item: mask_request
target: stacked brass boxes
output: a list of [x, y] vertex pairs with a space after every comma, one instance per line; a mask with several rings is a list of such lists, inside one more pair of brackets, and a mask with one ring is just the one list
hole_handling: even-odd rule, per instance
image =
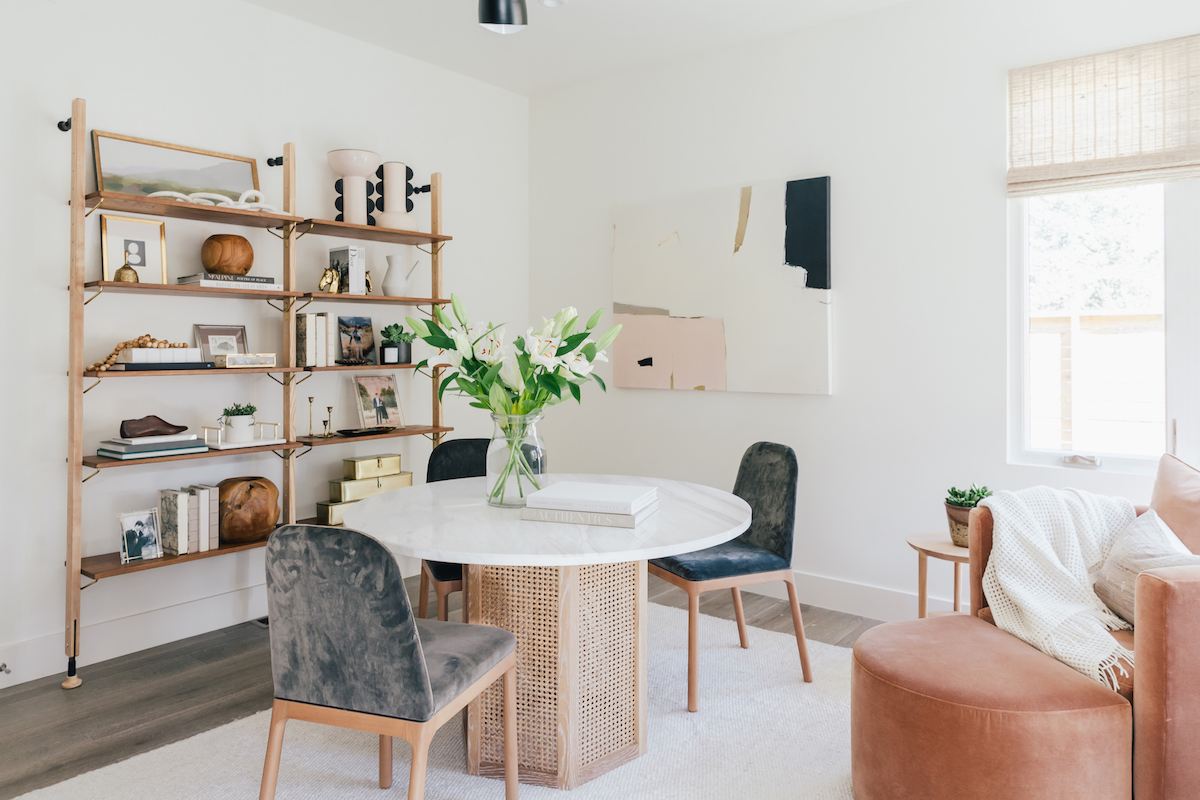
[[382, 455], [345, 459], [343, 463], [343, 480], [330, 482], [330, 501], [316, 503], [318, 523], [328, 525], [342, 525], [344, 510], [354, 503], [369, 496], [412, 485], [412, 473], [401, 471], [401, 457], [397, 454], [382, 454]]

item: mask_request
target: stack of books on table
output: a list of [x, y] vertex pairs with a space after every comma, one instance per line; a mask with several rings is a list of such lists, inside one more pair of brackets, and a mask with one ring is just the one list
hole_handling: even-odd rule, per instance
[[612, 527], [633, 528], [658, 511], [657, 487], [563, 481], [530, 494], [527, 499], [527, 505], [522, 511], [522, 519], [536, 521]]
[[159, 490], [159, 511], [163, 552], [169, 555], [183, 555], [214, 550], [219, 547], [219, 487], [210, 485], [195, 485], [176, 490]]
[[401, 457], [397, 454], [384, 454], [343, 460], [343, 481], [329, 481], [330, 500], [316, 503], [317, 521], [324, 525], [342, 525], [344, 510], [359, 500], [394, 489], [412, 486], [412, 473], [401, 471]]
[[149, 436], [133, 438], [116, 438], [101, 442], [97, 451], [97, 456], [122, 460], [134, 460], [144, 458], [153, 458], [207, 452], [208, 448], [195, 434], [182, 433], [169, 435]]
[[195, 286], [205, 288], [248, 289], [271, 291], [282, 291], [283, 287], [275, 278], [263, 276], [235, 275], [220, 274], [203, 272], [198, 274], [181, 277], [176, 280], [179, 285]]

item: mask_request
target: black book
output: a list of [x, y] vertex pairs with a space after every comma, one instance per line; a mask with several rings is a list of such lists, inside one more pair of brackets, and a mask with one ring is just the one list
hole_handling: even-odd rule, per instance
[[215, 369], [215, 362], [211, 361], [203, 362], [148, 363], [115, 364], [109, 367], [109, 371], [143, 371], [166, 370], [188, 370]]

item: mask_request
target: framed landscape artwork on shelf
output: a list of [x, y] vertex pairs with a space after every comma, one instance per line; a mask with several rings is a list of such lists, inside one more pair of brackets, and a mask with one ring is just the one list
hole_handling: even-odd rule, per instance
[[231, 155], [94, 130], [92, 136], [97, 188], [103, 191], [142, 196], [147, 196], [156, 192], [169, 191], [187, 195], [198, 193], [221, 195], [235, 201], [247, 190], [259, 190], [256, 159]]

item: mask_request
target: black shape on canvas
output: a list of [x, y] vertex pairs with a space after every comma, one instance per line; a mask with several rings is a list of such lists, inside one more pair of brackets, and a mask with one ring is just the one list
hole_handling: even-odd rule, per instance
[[831, 289], [830, 206], [830, 176], [787, 182], [785, 201], [785, 265], [804, 268], [807, 272], [806, 286], [810, 288]]
[[638, 366], [649, 367], [653, 366], [653, 358], [648, 356], [647, 358], [639, 359], [637, 362]]

